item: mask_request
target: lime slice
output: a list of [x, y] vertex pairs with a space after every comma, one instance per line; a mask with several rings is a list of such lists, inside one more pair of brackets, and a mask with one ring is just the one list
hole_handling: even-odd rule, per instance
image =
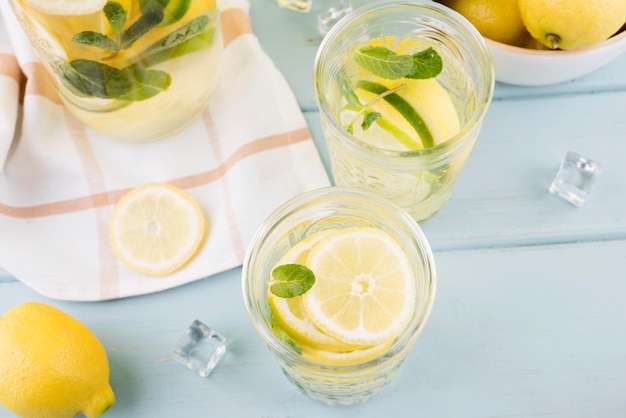
[[191, 4], [191, 0], [140, 0], [139, 2], [142, 12], [152, 9], [157, 9], [163, 11], [164, 16], [162, 21], [160, 22], [159, 26], [167, 26], [179, 20], [186, 14], [189, 9]]
[[[376, 123], [393, 136], [408, 150], [415, 150], [428, 148], [441, 143], [453, 136], [461, 129], [457, 113], [453, 103], [447, 91], [434, 79], [419, 80], [413, 79], [391, 80], [376, 79], [375, 81], [359, 80], [356, 84], [356, 92], [363, 105], [372, 102], [369, 106], [370, 110], [379, 112], [382, 116]], [[383, 96], [387, 91], [398, 89], [393, 93]], [[406, 137], [412, 138], [407, 141]]]

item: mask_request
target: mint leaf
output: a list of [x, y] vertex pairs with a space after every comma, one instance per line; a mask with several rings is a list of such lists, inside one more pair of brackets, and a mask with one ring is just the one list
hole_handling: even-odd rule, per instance
[[114, 97], [122, 100], [135, 101], [140, 101], [148, 99], [167, 89], [171, 83], [171, 76], [166, 72], [155, 70], [147, 70], [141, 64], [137, 64], [122, 70], [126, 75], [133, 80], [128, 90], [122, 94], [118, 94]]
[[141, 61], [142, 64], [149, 67], [169, 60], [177, 57], [211, 47], [213, 45], [215, 34], [215, 28], [212, 28], [211, 30], [204, 32], [170, 48], [153, 50], [148, 50], [145, 57]]
[[103, 9], [104, 14], [108, 21], [111, 28], [117, 33], [121, 32], [127, 20], [127, 13], [124, 9], [122, 5], [116, 2], [108, 1], [105, 5]]
[[208, 16], [204, 15], [194, 19], [172, 32], [148, 49], [148, 54], [156, 54], [174, 47], [202, 33], [205, 29], [209, 22]]
[[97, 47], [97, 48], [109, 51], [116, 51], [119, 49], [118, 45], [115, 41], [103, 34], [97, 32], [89, 31], [84, 31], [76, 34], [72, 37], [72, 41], [79, 44]]
[[409, 55], [398, 55], [393, 51], [385, 47], [366, 46], [356, 50], [354, 59], [357, 64], [375, 75], [387, 79], [394, 80], [403, 78], [415, 71], [415, 65], [413, 57]]
[[313, 272], [305, 266], [297, 264], [286, 264], [276, 267], [272, 272], [272, 279], [270, 282], [270, 291], [275, 295], [282, 298], [290, 298], [302, 295], [312, 287], [315, 281], [315, 277]]
[[121, 49], [128, 49], [140, 38], [150, 30], [158, 25], [163, 19], [164, 15], [162, 10], [154, 9], [145, 13], [136, 20], [127, 30], [122, 33], [121, 40]]
[[382, 116], [379, 112], [369, 112], [369, 111], [364, 114], [364, 117], [361, 126], [364, 131], [368, 129], [372, 124]]
[[338, 83], [340, 91], [342, 95], [346, 100], [349, 106], [350, 107], [356, 110], [361, 109], [363, 106], [360, 101], [353, 88], [344, 70], [342, 70], [338, 78]]
[[408, 78], [417, 79], [427, 79], [436, 77], [442, 70], [443, 64], [441, 56], [431, 47], [427, 49], [419, 52], [412, 55], [413, 61], [414, 61], [415, 71], [405, 76]]
[[[71, 61], [65, 69], [64, 78], [75, 89], [87, 96], [110, 99], [121, 92], [130, 90], [132, 82], [121, 70], [96, 61], [81, 59]], [[109, 87], [114, 90], [109, 92]]]
[[84, 96], [90, 96], [99, 98], [138, 101], [147, 99], [168, 88], [171, 82], [171, 77], [165, 72], [153, 70], [148, 70], [139, 65], [118, 69], [96, 61], [79, 59], [62, 66], [57, 65], [55, 69], [62, 79], [65, 85], [77, 94]]

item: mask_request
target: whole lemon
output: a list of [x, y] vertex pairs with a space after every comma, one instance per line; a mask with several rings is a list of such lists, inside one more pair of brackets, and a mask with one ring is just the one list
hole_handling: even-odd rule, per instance
[[522, 20], [518, 3], [518, 0], [442, 0], [441, 3], [451, 8], [459, 13], [472, 23], [481, 34], [482, 36], [495, 41], [516, 46], [522, 46], [528, 43], [530, 36]]
[[10, 411], [23, 418], [68, 418], [83, 414], [89, 418], [99, 417], [116, 401], [109, 383], [109, 366], [105, 350], [99, 341], [89, 329], [80, 322], [62, 311], [43, 303], [27, 302], [7, 311], [0, 318], [0, 403]]
[[626, 0], [519, 0], [519, 7], [523, 22], [533, 37], [550, 49], [576, 50], [591, 46], [608, 38], [619, 30], [626, 21]]

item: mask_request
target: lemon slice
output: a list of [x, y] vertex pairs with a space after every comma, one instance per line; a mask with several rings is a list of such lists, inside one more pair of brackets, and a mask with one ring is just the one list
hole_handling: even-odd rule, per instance
[[343, 352], [334, 352], [311, 349], [303, 346], [302, 356], [313, 361], [327, 364], [338, 365], [353, 364], [367, 361], [383, 353], [391, 345], [389, 342], [380, 344], [370, 347]]
[[102, 10], [107, 1], [108, 0], [24, 0], [25, 3], [38, 10], [45, 13], [55, 15], [63, 15], [67, 16], [74, 15], [84, 15], [93, 13]]
[[409, 260], [401, 246], [388, 234], [378, 229], [370, 227], [355, 227], [336, 231], [312, 248], [307, 261], [308, 267], [315, 273], [316, 279], [314, 286], [303, 295], [304, 308], [313, 324], [324, 333], [346, 344], [375, 345], [391, 341], [401, 333], [412, 316], [415, 305], [415, 281]]
[[204, 237], [205, 222], [199, 206], [193, 198], [183, 191], [173, 186], [162, 183], [149, 183], [132, 190], [120, 198], [115, 207], [110, 222], [110, 238], [114, 252], [121, 261], [133, 270], [156, 275], [168, 274], [182, 267], [197, 251]]
[[[275, 295], [268, 290], [268, 302], [272, 310], [274, 323], [290, 336], [298, 345], [310, 347], [314, 351], [344, 352], [360, 348], [363, 346], [345, 344], [319, 331], [309, 319], [303, 306], [302, 295], [291, 298], [282, 298]], [[305, 238], [290, 249], [279, 261], [276, 266], [293, 263], [305, 265], [311, 248], [332, 231], [322, 231]]]

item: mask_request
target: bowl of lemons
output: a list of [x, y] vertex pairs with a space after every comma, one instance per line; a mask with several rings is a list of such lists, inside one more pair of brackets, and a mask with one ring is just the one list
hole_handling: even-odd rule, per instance
[[600, 1], [576, 0], [438, 0], [443, 4], [453, 9], [470, 21], [483, 36], [491, 53], [494, 64], [496, 80], [504, 83], [527, 86], [539, 86], [566, 82], [590, 73], [613, 61], [626, 51], [626, 0], [604, 0]]

